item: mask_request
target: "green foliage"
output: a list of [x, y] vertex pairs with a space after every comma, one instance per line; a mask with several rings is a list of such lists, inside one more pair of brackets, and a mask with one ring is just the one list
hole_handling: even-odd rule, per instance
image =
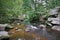
[[1, 20], [0, 23], [3, 22], [4, 23], [9, 22], [7, 21], [13, 17], [20, 15], [22, 12], [22, 7], [23, 1], [21, 0], [0, 0], [0, 19], [1, 17], [0, 21], [2, 18], [2, 22]]
[[[23, 21], [26, 23], [30, 23], [29, 22], [33, 17], [38, 20], [39, 20], [39, 17], [43, 15], [47, 15], [48, 18], [48, 11], [53, 8], [57, 6], [60, 6], [60, 0], [46, 0], [45, 3], [47, 4], [43, 5], [43, 2], [44, 4], [43, 0], [40, 1], [42, 2], [37, 1], [39, 2], [35, 3], [34, 0], [0, 0], [0, 23], [4, 23], [8, 22], [8, 20], [14, 17], [19, 16], [25, 14], [26, 15], [25, 18], [27, 18]], [[37, 8], [36, 6], [37, 3]]]

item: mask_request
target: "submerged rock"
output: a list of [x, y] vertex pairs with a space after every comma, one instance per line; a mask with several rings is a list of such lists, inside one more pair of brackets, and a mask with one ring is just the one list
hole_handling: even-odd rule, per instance
[[18, 40], [22, 40], [20, 37]]
[[41, 24], [37, 27], [40, 29], [37, 30], [45, 30], [46, 29], [46, 25]]
[[25, 30], [25, 31], [29, 31], [34, 30], [32, 31], [39, 29], [35, 26], [31, 25], [27, 25], [26, 29]]
[[23, 30], [21, 29], [16, 29], [17, 32]]
[[37, 27], [30, 24], [26, 26], [29, 27], [31, 29], [39, 29]]

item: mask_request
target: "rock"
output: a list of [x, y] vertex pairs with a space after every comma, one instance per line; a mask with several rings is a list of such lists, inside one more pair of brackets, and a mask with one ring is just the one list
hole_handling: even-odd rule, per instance
[[54, 15], [58, 13], [58, 11], [57, 13], [58, 9], [53, 8], [55, 9], [50, 9], [49, 14], [50, 15]]
[[60, 26], [53, 26], [52, 29], [55, 30], [60, 31]]
[[28, 32], [32, 30], [34, 30], [32, 31], [39, 29], [35, 26], [31, 25], [27, 25], [26, 29], [24, 30]]
[[46, 27], [46, 26], [42, 24], [40, 24], [39, 27], [47, 28]]
[[0, 24], [1, 27], [4, 27], [8, 25], [9, 24]]
[[0, 31], [4, 31], [6, 26], [9, 24], [0, 24]]
[[51, 21], [52, 24], [55, 24], [60, 25], [60, 19], [58, 18], [48, 18], [48, 21]]
[[28, 27], [24, 30], [27, 32], [31, 31], [29, 27]]
[[48, 26], [52, 27], [53, 25], [51, 23], [47, 23]]
[[30, 27], [33, 29], [39, 29], [36, 27], [31, 25]]
[[20, 23], [17, 23], [17, 25], [20, 25]]
[[46, 26], [42, 24], [41, 24], [38, 26], [41, 31], [41, 29], [44, 30], [46, 29]]
[[15, 31], [21, 31], [23, 29], [18, 29]]
[[16, 27], [16, 29], [15, 27], [16, 32], [23, 30], [21, 29]]
[[13, 28], [11, 25], [7, 24], [0, 24], [0, 31], [8, 31], [12, 28]]
[[4, 31], [0, 31], [0, 38], [4, 38], [9, 37], [8, 32]]
[[54, 24], [60, 25], [60, 19], [56, 18], [54, 19], [53, 19], [51, 23]]
[[39, 29], [37, 27], [30, 24], [26, 26], [29, 27], [31, 29]]
[[52, 21], [53, 18], [48, 18], [48, 21]]
[[60, 13], [59, 11], [58, 17], [60, 20]]
[[22, 40], [20, 37], [18, 40]]
[[13, 26], [8, 24], [6, 27], [11, 28], [13, 28]]

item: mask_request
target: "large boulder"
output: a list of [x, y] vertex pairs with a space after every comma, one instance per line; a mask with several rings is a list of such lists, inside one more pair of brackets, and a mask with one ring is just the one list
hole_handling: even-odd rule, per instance
[[0, 24], [0, 31], [4, 31], [6, 26], [8, 25], [6, 24]]
[[7, 24], [0, 24], [0, 31], [5, 31], [7, 29], [13, 28], [11, 25]]
[[53, 26], [52, 29], [55, 30], [60, 31], [60, 26]]
[[4, 31], [0, 31], [0, 39], [4, 38], [8, 38], [9, 37], [8, 32]]
[[52, 15], [59, 14], [60, 10], [60, 7], [56, 7], [54, 8], [49, 10], [49, 15]]
[[58, 12], [58, 9], [53, 8], [55, 9], [50, 9], [49, 11], [49, 15], [53, 15], [58, 14], [57, 10]]
[[55, 24], [60, 25], [60, 19], [58, 18], [48, 18], [48, 21], [51, 21], [52, 24]]

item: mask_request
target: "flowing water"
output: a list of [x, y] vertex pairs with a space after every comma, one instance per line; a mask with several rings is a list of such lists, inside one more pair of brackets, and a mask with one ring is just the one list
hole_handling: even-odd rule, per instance
[[57, 30], [55, 33], [55, 30], [53, 30], [47, 31], [46, 29], [42, 30], [37, 30], [35, 31], [37, 34], [45, 37], [49, 40], [60, 40], [60, 35]]
[[[46, 40], [60, 40], [60, 32], [53, 30], [47, 31], [45, 27], [44, 29], [38, 30], [34, 30], [33, 33], [35, 33], [40, 36], [42, 36], [46, 38], [48, 39]], [[14, 32], [16, 30], [11, 30]], [[20, 35], [21, 33], [22, 32], [19, 32]], [[18, 33], [17, 33], [16, 33], [17, 36]], [[29, 33], [29, 35], [30, 35], [30, 34]], [[18, 37], [16, 39], [19, 37], [15, 36]], [[25, 37], [26, 37], [26, 36], [25, 35]], [[18, 36], [19, 36], [19, 35], [18, 35]]]

